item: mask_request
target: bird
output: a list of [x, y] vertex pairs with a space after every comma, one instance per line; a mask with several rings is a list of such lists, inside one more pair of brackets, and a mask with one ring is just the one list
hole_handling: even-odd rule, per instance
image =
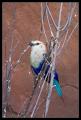
[[[45, 72], [44, 77], [45, 78], [47, 74], [50, 67], [50, 64], [47, 63], [46, 65], [46, 59], [45, 59], [48, 54], [48, 59], [49, 57], [46, 47], [45, 43], [41, 41], [37, 40], [32, 40], [29, 44], [31, 48], [30, 59], [31, 68], [35, 76], [38, 76], [39, 74], [42, 70], [42, 68], [45, 68], [46, 66], [46, 68], [44, 72]], [[53, 86], [55, 89], [59, 97], [60, 96], [61, 98], [62, 94], [62, 90], [59, 82], [58, 74], [56, 70], [56, 68], [54, 72]], [[48, 78], [47, 76], [46, 82], [47, 81], [49, 83], [50, 83], [51, 77], [51, 72]]]

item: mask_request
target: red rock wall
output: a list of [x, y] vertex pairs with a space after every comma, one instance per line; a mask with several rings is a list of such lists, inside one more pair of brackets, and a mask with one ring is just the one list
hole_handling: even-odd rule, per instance
[[[11, 40], [10, 35], [11, 29], [11, 25], [13, 18], [12, 16], [13, 14], [14, 5], [16, 5], [16, 15], [14, 27], [15, 27], [14, 34], [14, 46], [19, 39], [19, 43], [17, 48], [13, 56], [13, 63], [15, 63], [18, 58], [20, 54], [21, 50], [25, 48], [27, 43], [32, 40], [34, 39], [38, 39], [39, 38], [39, 34], [41, 22], [40, 15], [40, 3], [27, 3], [21, 2], [23, 3], [3, 3], [3, 69], [5, 69], [4, 64], [4, 63], [8, 57], [9, 53], [10, 44]], [[30, 60], [29, 56], [30, 54], [30, 50], [28, 50], [27, 54], [26, 52], [22, 59], [22, 63], [19, 65], [17, 67], [13, 73], [12, 75], [11, 90], [11, 94], [9, 99], [9, 103], [12, 107], [14, 111], [19, 112], [19, 111], [21, 108], [21, 106], [26, 98], [28, 96], [31, 94], [32, 86], [32, 81], [33, 77], [30, 66]], [[78, 40], [78, 29], [77, 29], [72, 36], [68, 44], [64, 48], [61, 54], [57, 57], [56, 66], [57, 69], [59, 74], [59, 78], [61, 85], [68, 84], [74, 85], [77, 86], [79, 85], [79, 80], [78, 76], [79, 70], [78, 71], [79, 66], [78, 59], [79, 55], [78, 57]], [[64, 104], [61, 100], [57, 95], [55, 91], [53, 90], [51, 102], [48, 114], [48, 117], [78, 117], [79, 115], [79, 90], [76, 89], [70, 86], [62, 87], [64, 99]], [[50, 3], [50, 8], [52, 12], [53, 16], [57, 16], [54, 18], [57, 20], [58, 15], [56, 11], [60, 10], [59, 9], [58, 4], [60, 3]], [[71, 31], [73, 27], [78, 19], [78, 13], [75, 14], [77, 14], [76, 18], [73, 14], [73, 19], [71, 27]], [[64, 8], [64, 13], [62, 17], [63, 23], [64, 23], [67, 13], [67, 8]], [[41, 117], [41, 112], [39, 112], [43, 109], [42, 106], [41, 107], [37, 116], [37, 117]], [[12, 117], [12, 114], [8, 112], [7, 115], [7, 117]], [[44, 41], [45, 41], [44, 35], [41, 40]], [[78, 9], [78, 8], [79, 7], [75, 8]], [[49, 31], [49, 29], [46, 30]], [[30, 71], [30, 75], [29, 73]]]

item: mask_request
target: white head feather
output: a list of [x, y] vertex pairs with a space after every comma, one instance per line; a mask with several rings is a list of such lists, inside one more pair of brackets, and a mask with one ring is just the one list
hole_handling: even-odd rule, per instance
[[36, 68], [39, 66], [40, 62], [42, 62], [44, 58], [44, 56], [43, 56], [47, 51], [46, 52], [46, 47], [44, 43], [40, 41], [36, 40], [37, 41], [31, 41], [32, 44], [31, 49], [31, 53], [30, 57], [31, 65]]

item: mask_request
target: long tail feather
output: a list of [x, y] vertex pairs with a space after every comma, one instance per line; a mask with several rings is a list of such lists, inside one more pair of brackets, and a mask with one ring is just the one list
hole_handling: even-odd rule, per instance
[[63, 94], [62, 95], [62, 90], [60, 85], [58, 81], [55, 79], [54, 80], [53, 85], [59, 97], [60, 95], [60, 98]]

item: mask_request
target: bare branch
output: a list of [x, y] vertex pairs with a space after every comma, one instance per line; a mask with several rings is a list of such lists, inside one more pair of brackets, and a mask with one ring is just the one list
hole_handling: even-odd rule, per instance
[[43, 30], [46, 40], [47, 44], [48, 43], [48, 39], [45, 31], [43, 18], [43, 7], [41, 2], [41, 17]]
[[27, 50], [28, 50], [30, 46], [28, 45], [20, 54], [20, 56], [15, 65], [11, 67], [13, 68], [12, 69], [16, 68], [16, 67], [21, 61], [21, 59], [25, 52], [27, 52]]
[[50, 16], [54, 25], [57, 31], [57, 26], [54, 20], [49, 8], [47, 4], [47, 9]]
[[47, 1], [46, 3], [46, 12], [48, 24], [50, 30], [51, 36], [52, 37], [54, 37], [54, 35], [52, 31], [52, 29], [50, 23], [48, 16], [47, 5]]
[[20, 42], [19, 40], [18, 40], [15, 46], [12, 51], [13, 52], [15, 52], [15, 50]]
[[6, 117], [6, 109], [8, 102], [8, 98], [10, 94], [11, 88], [11, 72], [12, 58], [12, 52], [13, 42], [14, 38], [13, 40], [13, 34], [15, 22], [16, 14], [16, 7], [14, 4], [13, 15], [13, 20], [11, 24], [10, 31], [10, 38], [9, 38], [11, 42], [10, 47], [9, 53], [8, 62], [6, 66], [6, 84], [5, 82], [6, 86], [6, 94], [5, 101], [4, 99], [5, 105], [3, 102], [3, 117]]
[[60, 49], [58, 50], [57, 55], [59, 55], [64, 47], [64, 46], [68, 44], [68, 43], [71, 38], [71, 37], [73, 34], [78, 25], [78, 23], [77, 23], [70, 34], [68, 38], [67, 39], [68, 34], [68, 30], [67, 30], [64, 41]]
[[[51, 98], [52, 89], [54, 77], [55, 63], [56, 57], [57, 47], [57, 43], [55, 46], [55, 50], [53, 47], [54, 42], [52, 40], [51, 47], [52, 48], [51, 55], [51, 61], [52, 59], [51, 68], [51, 79], [48, 91], [48, 94], [46, 102], [45, 113], [45, 118], [47, 115], [48, 111]], [[61, 15], [63, 3], [61, 3], [60, 7], [59, 16], [58, 25], [57, 29], [56, 38], [60, 38], [59, 37], [59, 31], [61, 19]], [[58, 39], [56, 39], [56, 40], [57, 40]], [[53, 54], [53, 52], [54, 52], [54, 53]]]

